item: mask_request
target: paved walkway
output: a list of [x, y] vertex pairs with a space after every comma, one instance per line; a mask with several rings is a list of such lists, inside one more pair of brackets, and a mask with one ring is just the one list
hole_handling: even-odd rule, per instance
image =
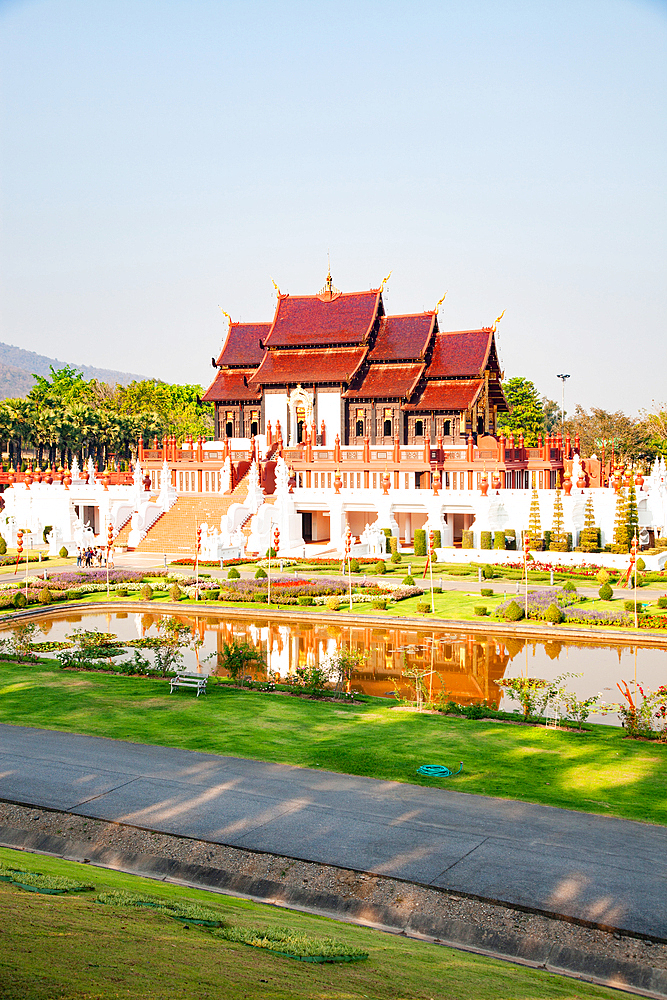
[[535, 805], [295, 767], [0, 724], [0, 798], [228, 845], [371, 872], [617, 926], [635, 932], [667, 937], [667, 829]]

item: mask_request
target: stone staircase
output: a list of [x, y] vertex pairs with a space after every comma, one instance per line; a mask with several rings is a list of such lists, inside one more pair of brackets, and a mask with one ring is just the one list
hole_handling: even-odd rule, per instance
[[[247, 478], [243, 477], [230, 494], [181, 494], [174, 505], [167, 511], [158, 517], [134, 551], [157, 553], [168, 553], [194, 556], [197, 525], [205, 522], [211, 527], [219, 528], [221, 517], [227, 513], [232, 504], [244, 502], [247, 491]], [[117, 544], [127, 544], [129, 524], [121, 529]], [[124, 536], [125, 542], [119, 541]]]

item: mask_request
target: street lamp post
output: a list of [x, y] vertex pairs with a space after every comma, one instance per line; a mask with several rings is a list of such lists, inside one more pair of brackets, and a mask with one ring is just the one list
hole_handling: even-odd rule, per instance
[[564, 438], [564, 396], [565, 384], [566, 380], [570, 378], [570, 374], [559, 374], [555, 376], [562, 380], [562, 395], [561, 418], [561, 434]]

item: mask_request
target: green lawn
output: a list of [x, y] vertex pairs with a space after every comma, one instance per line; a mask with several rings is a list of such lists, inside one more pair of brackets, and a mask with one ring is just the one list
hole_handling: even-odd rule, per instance
[[174, 901], [195, 900], [218, 911], [222, 919], [242, 928], [279, 928], [332, 939], [369, 953], [368, 961], [341, 965], [312, 965], [286, 959], [242, 944], [234, 944], [150, 910], [99, 905], [92, 894], [52, 896], [27, 893], [0, 882], [0, 1000], [115, 1000], [120, 997], [153, 1000], [221, 998], [232, 1000], [307, 998], [314, 1000], [353, 1000], [370, 996], [379, 1000], [417, 1000], [437, 997], [443, 1000], [576, 1000], [592, 998], [630, 998], [625, 994], [491, 959], [327, 919], [274, 908], [200, 890], [188, 889], [80, 864], [0, 848], [0, 865], [79, 879], [101, 890], [122, 889]]
[[667, 745], [627, 740], [621, 728], [591, 725], [585, 734], [484, 720], [468, 720], [398, 710], [377, 698], [354, 706], [241, 690], [211, 683], [207, 695], [197, 700], [190, 690], [168, 695], [169, 680], [65, 672], [49, 664], [26, 666], [0, 661], [0, 722], [80, 733], [290, 764], [427, 785], [432, 782], [415, 774], [421, 763], [465, 764], [463, 773], [443, 785], [460, 791], [523, 800], [667, 825]]

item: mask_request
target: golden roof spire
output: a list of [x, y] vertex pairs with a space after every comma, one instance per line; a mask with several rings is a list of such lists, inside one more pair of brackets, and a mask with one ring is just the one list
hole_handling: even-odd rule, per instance
[[231, 315], [219, 306], [220, 309], [224, 316], [227, 317], [229, 324], [229, 328], [231, 328], [232, 323], [232, 319]]
[[447, 290], [443, 295], [438, 301], [435, 308], [435, 313], [437, 314], [439, 310], [441, 305], [444, 303], [447, 293], [448, 295], [448, 291]]
[[493, 332], [495, 333], [499, 324], [502, 319], [504, 315], [506, 310], [503, 310], [501, 314], [497, 317], [492, 327]]

